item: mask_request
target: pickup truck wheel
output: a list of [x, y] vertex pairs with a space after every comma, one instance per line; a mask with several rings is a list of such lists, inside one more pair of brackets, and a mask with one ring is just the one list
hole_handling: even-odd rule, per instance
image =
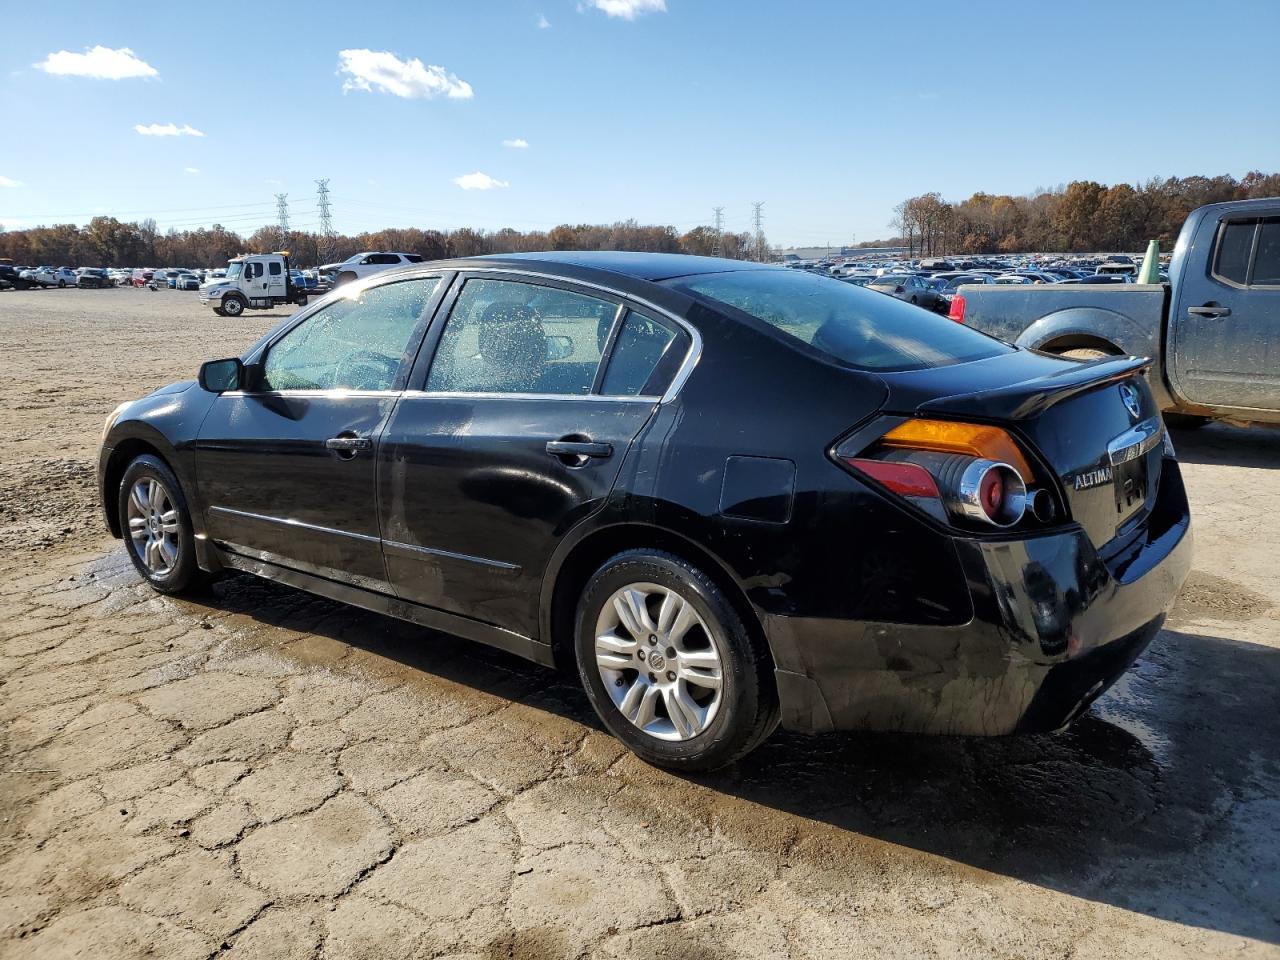
[[301, 294], [295, 297], [294, 302], [298, 307], [305, 307], [308, 302], [308, 298], [306, 294]]
[[1112, 355], [1103, 350], [1095, 348], [1085, 348], [1074, 348], [1058, 351], [1058, 355], [1066, 358], [1087, 361], [1102, 359]]
[[246, 306], [245, 301], [239, 295], [231, 295], [223, 297], [222, 308], [226, 316], [237, 317], [242, 314]]
[[61, 289], [66, 287], [65, 281], [61, 280], [57, 280], [57, 287]]
[[769, 654], [748, 628], [724, 593], [706, 574], [677, 556], [658, 551], [630, 550], [612, 557], [591, 577], [578, 602], [575, 644], [578, 670], [590, 701], [609, 731], [648, 763], [685, 772], [710, 770], [736, 760], [760, 744], [778, 724], [779, 710]]
[[356, 274], [349, 272], [345, 272], [338, 275], [335, 281], [335, 286], [339, 286], [355, 280], [357, 279]]

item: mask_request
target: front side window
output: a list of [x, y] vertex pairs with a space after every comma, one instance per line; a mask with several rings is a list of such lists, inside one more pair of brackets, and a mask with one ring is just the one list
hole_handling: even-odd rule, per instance
[[563, 395], [589, 395], [617, 310], [617, 304], [574, 292], [517, 281], [472, 278], [466, 281], [449, 316], [429, 372], [426, 390], [445, 392], [524, 393]]
[[[860, 287], [808, 273], [783, 269], [754, 269], [677, 278], [666, 283], [719, 310], [724, 308], [764, 325], [766, 329], [842, 363], [867, 370], [910, 370], [982, 359], [1014, 351], [1011, 347], [961, 324]], [[894, 282], [892, 277], [876, 283]]]
[[368, 288], [351, 297], [337, 300], [311, 316], [270, 347], [263, 366], [263, 388], [267, 390], [392, 390], [406, 354], [438, 284], [439, 278], [422, 278]]

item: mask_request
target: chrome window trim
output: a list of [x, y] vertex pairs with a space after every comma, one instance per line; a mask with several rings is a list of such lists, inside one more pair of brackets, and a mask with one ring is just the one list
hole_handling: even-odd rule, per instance
[[337, 400], [357, 398], [382, 398], [393, 399], [402, 395], [406, 391], [394, 390], [358, 390], [336, 389], [327, 390], [297, 389], [262, 391], [246, 391], [237, 389], [222, 392], [219, 397], [278, 397], [315, 398]]
[[[499, 274], [517, 277], [531, 277], [596, 290], [623, 301], [630, 301], [652, 311], [674, 323], [690, 335], [690, 345], [685, 358], [673, 377], [671, 383], [658, 402], [664, 405], [674, 399], [695, 368], [701, 356], [703, 345], [703, 340], [698, 330], [686, 320], [642, 297], [592, 281], [572, 277], [529, 270], [477, 265], [469, 269], [464, 266], [454, 267], [458, 275], [480, 277], [487, 274]], [[586, 399], [608, 399], [600, 395], [587, 395]], [[532, 395], [540, 398], [545, 395]]]
[[405, 399], [506, 399], [529, 400], [582, 401], [600, 401], [616, 403], [641, 403], [654, 404], [664, 402], [660, 396], [635, 396], [588, 394], [560, 394], [521, 392], [404, 390], [403, 395]]

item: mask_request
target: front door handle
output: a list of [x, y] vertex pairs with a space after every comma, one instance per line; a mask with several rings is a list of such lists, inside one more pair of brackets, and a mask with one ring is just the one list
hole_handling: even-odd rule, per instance
[[1202, 306], [1194, 306], [1188, 307], [1188, 314], [1201, 317], [1216, 318], [1230, 316], [1231, 312], [1230, 308], [1209, 304]]
[[325, 441], [325, 448], [335, 452], [342, 459], [351, 459], [359, 452], [371, 449], [373, 444], [371, 438], [358, 436], [350, 433], [345, 433]]
[[547, 441], [546, 451], [549, 455], [565, 458], [574, 458], [581, 464], [592, 458], [605, 459], [613, 454], [612, 444], [588, 441], [563, 440]]

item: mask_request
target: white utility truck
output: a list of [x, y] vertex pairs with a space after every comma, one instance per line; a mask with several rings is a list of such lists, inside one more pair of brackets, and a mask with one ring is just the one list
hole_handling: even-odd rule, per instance
[[230, 260], [224, 277], [209, 281], [199, 287], [200, 303], [211, 306], [216, 314], [223, 316], [240, 316], [246, 309], [268, 309], [285, 304], [305, 305], [308, 299], [306, 290], [298, 287], [292, 281], [287, 251], [262, 254], [243, 254]]

